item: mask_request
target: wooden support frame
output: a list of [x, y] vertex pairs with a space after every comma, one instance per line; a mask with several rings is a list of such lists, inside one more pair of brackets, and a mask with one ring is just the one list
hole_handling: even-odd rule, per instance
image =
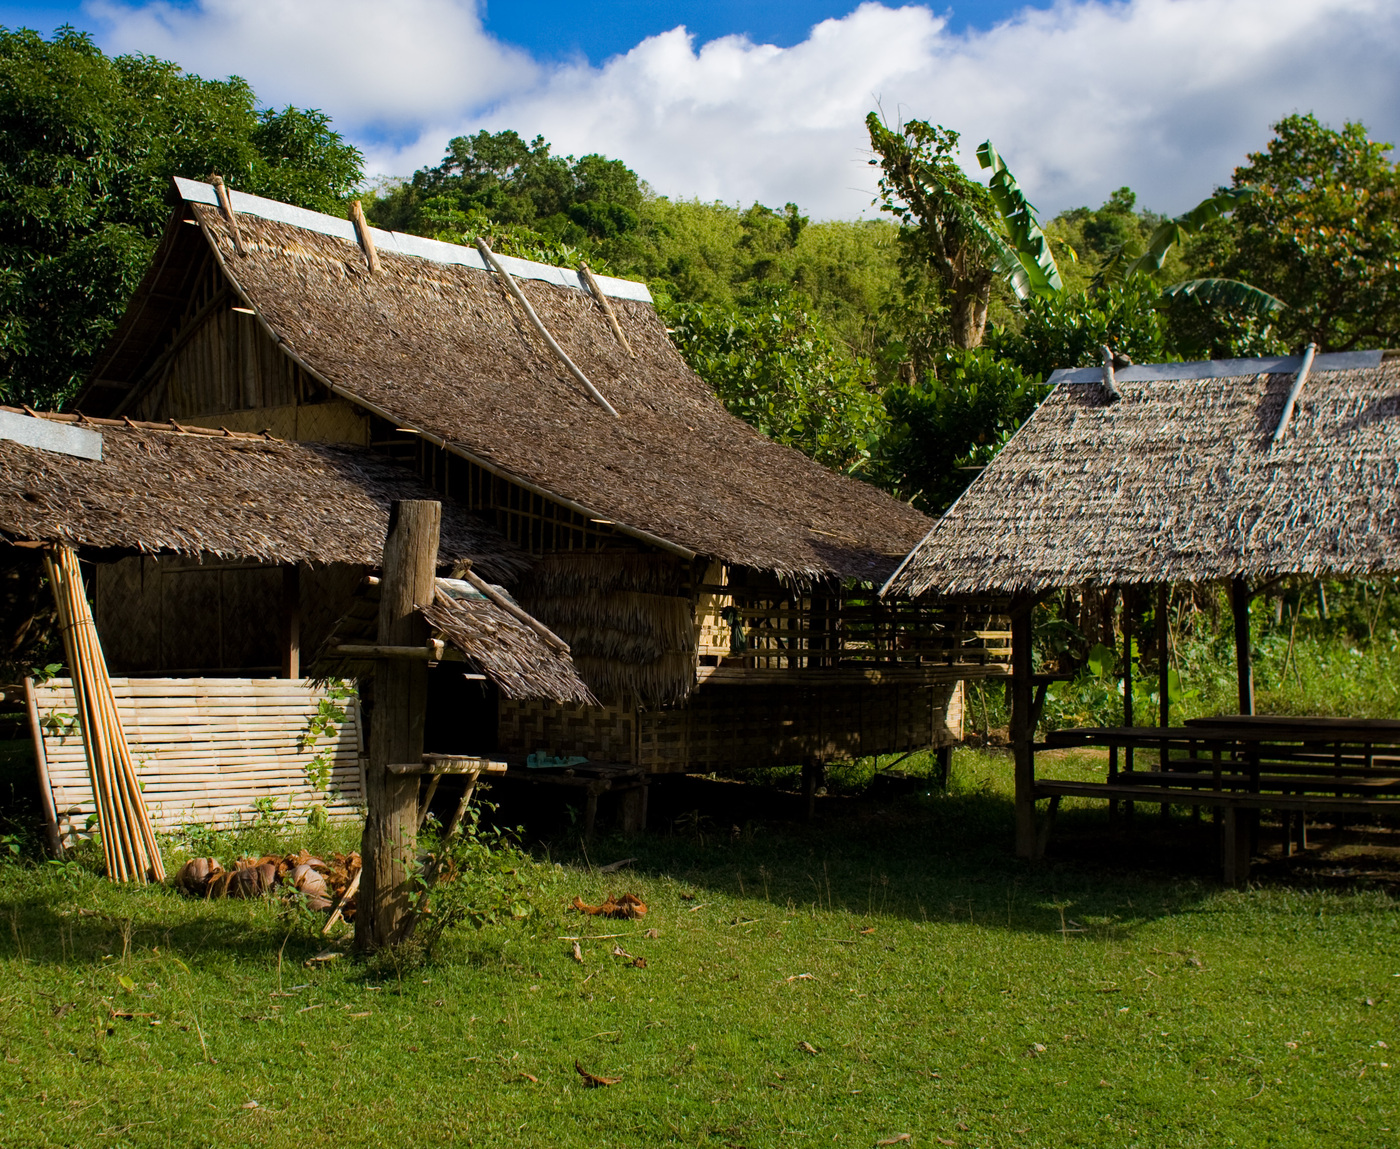
[[301, 587], [299, 566], [290, 565], [282, 567], [282, 590], [280, 628], [280, 645], [282, 657], [281, 677], [287, 679], [300, 679], [301, 673], [300, 631], [301, 620], [300, 599]]

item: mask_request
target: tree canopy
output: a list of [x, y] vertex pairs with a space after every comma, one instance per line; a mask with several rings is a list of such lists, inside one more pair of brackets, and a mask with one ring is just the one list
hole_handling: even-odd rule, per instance
[[64, 27], [49, 41], [35, 32], [0, 30], [0, 390], [5, 402], [57, 406], [74, 392], [108, 337], [145, 269], [170, 210], [166, 197], [172, 175], [204, 178], [217, 171], [234, 187], [320, 210], [343, 212], [342, 200], [361, 180], [361, 155], [330, 128], [329, 118], [317, 111], [259, 109], [250, 86], [237, 77], [215, 82], [185, 73], [175, 64], [146, 56], [106, 57], [87, 36]]

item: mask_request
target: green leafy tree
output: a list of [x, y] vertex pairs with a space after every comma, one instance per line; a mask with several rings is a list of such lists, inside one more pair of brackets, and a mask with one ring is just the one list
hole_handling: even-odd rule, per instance
[[1387, 158], [1392, 145], [1371, 140], [1363, 124], [1349, 121], [1337, 132], [1310, 115], [1290, 115], [1273, 126], [1274, 136], [1263, 152], [1253, 153], [1234, 173], [1233, 186], [1255, 188], [1257, 192], [1228, 219], [1211, 224], [1194, 247], [1193, 257], [1210, 271], [1251, 282], [1287, 301], [1288, 309], [1277, 320], [1285, 340], [1294, 347], [1313, 341], [1324, 351], [1395, 345], [1400, 339], [1400, 169]]
[[635, 173], [622, 162], [594, 154], [578, 159], [554, 155], [550, 144], [538, 135], [529, 143], [513, 130], [492, 133], [484, 131], [450, 140], [443, 161], [435, 167], [420, 169], [409, 181], [390, 187], [373, 202], [367, 214], [380, 226], [417, 234], [436, 235], [473, 221], [490, 220], [499, 230], [524, 227], [554, 242], [576, 247], [624, 235], [638, 228], [643, 189]]
[[1001, 358], [989, 348], [947, 351], [940, 355], [933, 371], [917, 382], [890, 386], [883, 397], [892, 427], [880, 447], [880, 469], [895, 492], [931, 514], [941, 514], [953, 502], [980, 469], [992, 460], [1003, 444], [1032, 413], [1047, 391], [1036, 378]]
[[48, 40], [30, 30], [0, 30], [0, 392], [5, 402], [54, 407], [74, 393], [113, 329], [143, 272], [169, 214], [169, 179], [176, 174], [200, 179], [218, 171], [233, 187], [336, 213], [361, 177], [361, 154], [341, 140], [322, 113], [291, 108], [259, 111], [251, 88], [239, 78], [211, 82], [183, 72], [175, 64], [145, 56], [107, 57], [84, 35], [65, 27]]
[[813, 320], [803, 297], [783, 287], [759, 286], [735, 309], [712, 305], [662, 301], [663, 312], [678, 347], [694, 371], [713, 388], [728, 410], [777, 442], [795, 447], [825, 465], [850, 471], [864, 467], [885, 425], [881, 401], [866, 385], [870, 374], [868, 364], [850, 359]]

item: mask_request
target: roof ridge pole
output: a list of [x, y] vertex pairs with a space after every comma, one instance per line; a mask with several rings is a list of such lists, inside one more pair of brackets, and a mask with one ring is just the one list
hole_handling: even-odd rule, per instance
[[215, 191], [221, 207], [229, 225], [237, 254], [241, 256], [247, 256], [247, 251], [242, 239], [236, 213], [232, 205], [229, 193], [221, 176], [215, 173], [211, 178], [211, 183]]
[[589, 395], [612, 416], [619, 417], [618, 413], [575, 364], [546, 328], [510, 274], [501, 264], [483, 237], [477, 237], [476, 245], [484, 258], [502, 279], [517, 302], [522, 306], [532, 323], [550, 348], [584, 387]]
[[579, 267], [580, 276], [603, 310], [618, 341], [630, 356], [635, 357], [635, 353], [622, 328], [612, 305], [586, 262], [581, 261]]
[[1113, 353], [1106, 344], [1100, 346], [1101, 358], [1102, 384], [1107, 396], [1107, 402], [1111, 404], [1117, 402], [1123, 397], [1117, 388], [1113, 363]]
[[1285, 402], [1279, 421], [1270, 443], [1271, 448], [1280, 442], [1291, 421], [1297, 398], [1308, 377], [1318, 346], [1310, 342], [1305, 348], [1301, 364]]
[[361, 201], [357, 199], [351, 202], [349, 212], [351, 220], [354, 224], [359, 241], [365, 255], [369, 272], [373, 275], [380, 273], [380, 264], [375, 245], [363, 209]]

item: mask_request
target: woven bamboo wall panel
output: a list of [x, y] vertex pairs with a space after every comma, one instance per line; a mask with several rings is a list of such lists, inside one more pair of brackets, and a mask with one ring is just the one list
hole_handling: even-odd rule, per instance
[[638, 717], [638, 762], [652, 772], [702, 772], [800, 764], [807, 760], [832, 761], [953, 744], [962, 738], [962, 683], [924, 685], [905, 684], [853, 687], [721, 686], [702, 688], [680, 709], [644, 711]]
[[613, 704], [597, 707], [587, 707], [543, 701], [515, 701], [503, 699], [500, 704], [498, 738], [499, 751], [508, 761], [521, 762], [528, 754], [540, 752], [553, 757], [584, 756], [595, 762], [635, 764], [636, 711], [629, 705]]
[[259, 433], [267, 431], [277, 438], [290, 441], [340, 443], [368, 446], [370, 441], [370, 418], [348, 402], [334, 401], [246, 409], [180, 419], [181, 424], [200, 427], [225, 428], [231, 431]]
[[[194, 823], [223, 828], [253, 819], [256, 799], [273, 798], [279, 811], [301, 818], [314, 806], [321, 805], [332, 821], [358, 818], [363, 797], [363, 746], [358, 704], [350, 699], [347, 716], [334, 737], [322, 736], [318, 748], [303, 748], [302, 737], [325, 689], [306, 680], [112, 678], [113, 692], [154, 826], [163, 830]], [[45, 758], [61, 834], [82, 830], [94, 807], [81, 729], [74, 720], [75, 703], [70, 679], [53, 679], [35, 688]], [[331, 754], [331, 784], [324, 791], [311, 786], [306, 768], [319, 748]]]

